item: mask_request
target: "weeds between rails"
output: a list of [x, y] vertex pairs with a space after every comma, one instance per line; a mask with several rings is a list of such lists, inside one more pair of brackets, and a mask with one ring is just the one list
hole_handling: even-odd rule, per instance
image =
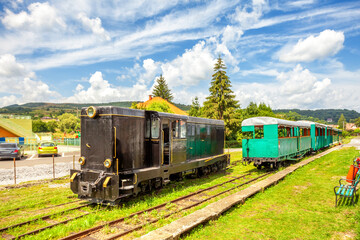
[[[251, 175], [251, 173], [245, 174], [224, 182], [192, 193], [167, 202], [126, 216], [83, 231], [71, 235], [61, 239], [65, 240], [83, 239], [88, 237], [92, 237], [98, 239], [115, 239], [126, 235], [132, 232], [140, 229], [149, 224], [157, 223], [161, 219], [167, 218], [182, 211], [192, 208], [212, 199], [229, 192], [235, 189], [255, 181], [272, 173], [268, 172], [260, 176], [251, 179], [245, 182], [240, 183], [228, 189], [214, 194], [210, 196], [204, 193], [207, 191], [215, 190], [229, 183], [234, 183], [236, 180], [243, 179], [247, 176]], [[101, 232], [103, 231], [113, 233], [110, 237], [103, 235], [109, 235]], [[156, 216], [161, 216], [157, 218], [150, 215], [155, 211]], [[136, 224], [131, 224], [132, 220]], [[191, 205], [187, 203], [192, 202]]]
[[92, 212], [86, 212], [86, 213], [76, 217], [67, 219], [67, 220], [55, 223], [45, 227], [34, 230], [31, 231], [17, 236], [13, 236], [7, 233], [6, 232], [6, 231], [26, 225], [40, 221], [53, 221], [52, 218], [61, 214], [62, 214], [77, 210], [80, 210], [91, 205], [93, 205], [89, 203], [87, 204], [75, 207], [51, 214], [23, 222], [19, 223], [6, 227], [0, 229], [0, 233], [2, 233], [2, 235], [6, 235], [7, 240], [8, 239], [18, 239], [23, 237], [29, 235], [35, 234], [39, 232], [68, 222], [90, 214]]
[[[70, 211], [86, 207], [90, 205], [90, 204], [87, 205], [74, 208], [73, 208], [63, 211], [49, 215], [38, 218], [28, 221], [0, 229], [0, 232], [4, 232], [9, 229], [22, 226], [26, 224], [27, 224], [41, 220], [51, 219], [53, 216], [65, 213], [66, 212], [70, 212]], [[7, 235], [7, 238], [13, 239], [17, 238], [21, 238], [28, 235], [35, 234], [41, 231], [57, 226], [61, 224], [64, 224], [68, 222], [90, 214], [94, 212], [90, 212], [77, 217], [68, 219], [45, 227], [28, 232], [14, 237], [10, 235]], [[38, 211], [39, 211], [50, 208], [57, 207], [55, 206], [51, 206], [46, 208], [37, 210]], [[235, 166], [233, 163], [229, 168], [236, 166], [239, 162], [240, 161], [236, 161]], [[59, 206], [72, 203], [77, 201], [73, 201], [73, 202], [56, 205]], [[215, 186], [209, 188], [213, 188], [217, 186], [216, 184]], [[231, 180], [229, 181], [233, 181], [235, 180]], [[10, 210], [14, 210], [16, 209], [12, 209]], [[21, 208], [16, 208], [18, 209], [22, 208], [20, 207]]]

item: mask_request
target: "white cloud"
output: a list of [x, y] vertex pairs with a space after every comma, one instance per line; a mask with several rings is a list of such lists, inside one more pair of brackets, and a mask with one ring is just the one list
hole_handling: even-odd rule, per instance
[[236, 94], [243, 106], [247, 106], [250, 101], [260, 102], [264, 102], [271, 105], [272, 108], [307, 108], [311, 109], [318, 108], [327, 108], [331, 107], [332, 101], [337, 94], [332, 87], [331, 81], [328, 77], [319, 81], [308, 69], [304, 69], [301, 65], [297, 65], [292, 71], [278, 73], [275, 82], [267, 83], [258, 83], [234, 84]]
[[195, 45], [192, 49], [186, 51], [182, 55], [177, 57], [173, 61], [162, 64], [161, 67], [163, 75], [171, 87], [179, 86], [194, 86], [200, 83], [201, 81], [206, 79], [210, 81], [212, 73], [215, 60], [212, 55], [208, 48], [205, 46], [205, 42], [201, 41]]
[[280, 61], [287, 62], [308, 62], [313, 61], [317, 59], [323, 59], [329, 56], [332, 56], [339, 52], [343, 47], [344, 40], [345, 38], [343, 32], [337, 32], [333, 30], [327, 30], [322, 31], [317, 37], [312, 35], [305, 39], [301, 39], [293, 46], [287, 46], [282, 49], [279, 53], [279, 57]]
[[[241, 7], [237, 7], [235, 13], [231, 16], [232, 20], [236, 22], [240, 25], [241, 29], [245, 30], [250, 28], [255, 24], [259, 22], [259, 20], [263, 14], [263, 13], [268, 7], [268, 3], [264, 0], [253, 0], [251, 5], [249, 4], [245, 4], [245, 6]], [[247, 10], [251, 9], [251, 11]]]
[[102, 73], [99, 71], [97, 71], [93, 74], [92, 74], [89, 80], [90, 88], [85, 89], [82, 85], [78, 84], [74, 95], [64, 100], [66, 102], [89, 103], [102, 103], [120, 101], [129, 100], [133, 100], [133, 101], [141, 99], [148, 95], [148, 90], [146, 85], [139, 83], [137, 83], [130, 87], [116, 86], [111, 85], [108, 80], [104, 80]]
[[102, 26], [101, 19], [97, 17], [98, 18], [91, 19], [87, 17], [85, 13], [79, 13], [78, 15], [78, 19], [80, 20], [84, 27], [86, 29], [93, 32], [94, 34], [99, 36], [105, 40], [110, 41], [111, 39], [109, 35]]
[[145, 71], [145, 72], [141, 74], [140, 79], [143, 80], [145, 81], [143, 82], [148, 82], [154, 80], [154, 79], [157, 74], [159, 70], [159, 63], [157, 63], [152, 59], [148, 58], [150, 59], [145, 59], [143, 62], [143, 68]]
[[0, 93], [5, 93], [10, 95], [0, 98], [0, 107], [12, 104], [28, 102], [41, 101], [46, 101], [50, 99], [57, 98], [61, 95], [55, 92], [50, 90], [48, 85], [41, 81], [32, 80], [36, 77], [34, 72], [31, 72], [25, 69], [23, 65], [16, 62], [16, 59], [13, 55], [7, 54], [0, 56]]
[[42, 3], [37, 2], [29, 5], [28, 8], [29, 13], [22, 11], [17, 14], [8, 9], [5, 10], [5, 16], [1, 20], [5, 27], [9, 29], [21, 30], [26, 31], [51, 31], [56, 30], [61, 27], [62, 29], [66, 27], [66, 25], [62, 18], [57, 15], [56, 10], [48, 2]]

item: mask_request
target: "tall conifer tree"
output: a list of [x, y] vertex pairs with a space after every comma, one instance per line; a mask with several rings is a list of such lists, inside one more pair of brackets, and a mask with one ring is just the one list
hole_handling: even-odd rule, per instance
[[229, 78], [226, 73], [226, 67], [221, 57], [219, 56], [216, 63], [214, 67], [214, 73], [212, 77], [211, 85], [209, 89], [211, 95], [207, 97], [203, 107], [205, 116], [211, 118], [224, 120], [226, 129], [227, 136], [234, 135], [237, 129], [239, 124], [235, 116], [236, 111], [240, 106], [237, 100], [235, 100], [235, 95], [231, 89], [231, 83]]
[[157, 84], [154, 88], [152, 94], [155, 97], [160, 97], [167, 100], [167, 101], [171, 102], [173, 98], [173, 96], [170, 89], [169, 89], [165, 79], [161, 74], [160, 77], [156, 79], [157, 83]]
[[204, 103], [205, 116], [216, 119], [222, 119], [222, 120], [230, 118], [235, 109], [239, 108], [239, 104], [237, 100], [235, 100], [235, 96], [233, 92], [230, 88], [231, 88], [231, 83], [228, 76], [227, 76], [225, 71], [226, 67], [221, 57], [219, 56], [215, 65], [214, 70], [215, 73], [212, 76], [211, 86], [209, 89], [211, 95], [206, 98], [207, 99]]
[[198, 99], [197, 95], [193, 101], [192, 99], [192, 104], [190, 109], [189, 111], [189, 115], [192, 116], [196, 117], [200, 117], [201, 113], [201, 109]]

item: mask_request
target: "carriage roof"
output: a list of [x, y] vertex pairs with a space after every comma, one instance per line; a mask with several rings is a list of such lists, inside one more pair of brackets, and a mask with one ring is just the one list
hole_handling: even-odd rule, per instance
[[270, 117], [254, 117], [245, 120], [242, 122], [242, 126], [256, 126], [273, 125], [286, 126], [295, 127], [310, 128], [310, 124], [305, 122], [298, 122], [281, 119]]

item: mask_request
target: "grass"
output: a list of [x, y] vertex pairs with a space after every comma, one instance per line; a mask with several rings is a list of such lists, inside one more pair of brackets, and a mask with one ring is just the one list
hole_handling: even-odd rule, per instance
[[299, 169], [295, 172], [287, 177], [277, 185], [268, 189], [263, 193], [258, 194], [246, 201], [244, 205], [239, 205], [229, 210], [226, 214], [204, 226], [201, 225], [182, 238], [187, 239], [356, 239], [360, 231], [360, 226], [359, 222], [360, 218], [360, 207], [358, 203], [354, 206], [343, 204], [336, 208], [334, 206], [335, 197], [333, 188], [338, 185], [338, 180], [347, 174], [348, 168], [355, 156], [359, 155], [359, 152], [353, 148], [346, 148], [333, 152]]
[[[221, 172], [198, 179], [184, 179], [183, 181], [172, 183], [158, 191], [154, 191], [147, 195], [138, 197], [127, 202], [122, 203], [119, 207], [89, 207], [86, 211], [96, 211], [94, 213], [63, 225], [52, 228], [39, 233], [33, 236], [26, 237], [25, 239], [57, 239], [68, 235], [71, 233], [86, 229], [130, 214], [174, 199], [179, 197], [204, 188], [229, 180], [229, 175], [240, 175], [253, 170], [255, 175], [260, 173], [252, 166], [245, 166], [238, 164], [237, 166], [230, 169], [225, 172]], [[0, 207], [0, 227], [8, 226], [16, 223], [21, 222], [59, 211], [59, 209], [55, 210], [50, 209], [42, 213], [38, 213], [39, 209], [52, 205], [76, 200], [67, 198], [73, 195], [69, 187], [50, 187], [55, 184], [60, 186], [68, 182], [68, 178], [47, 183], [20, 188], [0, 190], [0, 200], [2, 204]], [[6, 233], [11, 233], [17, 235], [35, 228], [36, 224], [30, 224], [17, 229], [10, 230]], [[241, 159], [241, 152], [235, 152], [230, 154], [233, 161]], [[147, 214], [153, 216], [159, 216], [158, 212], [155, 210]], [[8, 209], [13, 209], [17, 207], [22, 207], [18, 210], [9, 212]], [[167, 224], [169, 219], [162, 219], [161, 223]], [[173, 204], [168, 204], [166, 207], [170, 209], [174, 208]], [[41, 226], [49, 225], [46, 222], [42, 221]], [[63, 217], [59, 216], [55, 220], [63, 220]], [[128, 220], [136, 222], [136, 218]], [[196, 210], [189, 210], [188, 213]], [[111, 229], [105, 229], [106, 232]], [[75, 211], [74, 215], [78, 215]], [[204, 205], [198, 207], [206, 206]]]

